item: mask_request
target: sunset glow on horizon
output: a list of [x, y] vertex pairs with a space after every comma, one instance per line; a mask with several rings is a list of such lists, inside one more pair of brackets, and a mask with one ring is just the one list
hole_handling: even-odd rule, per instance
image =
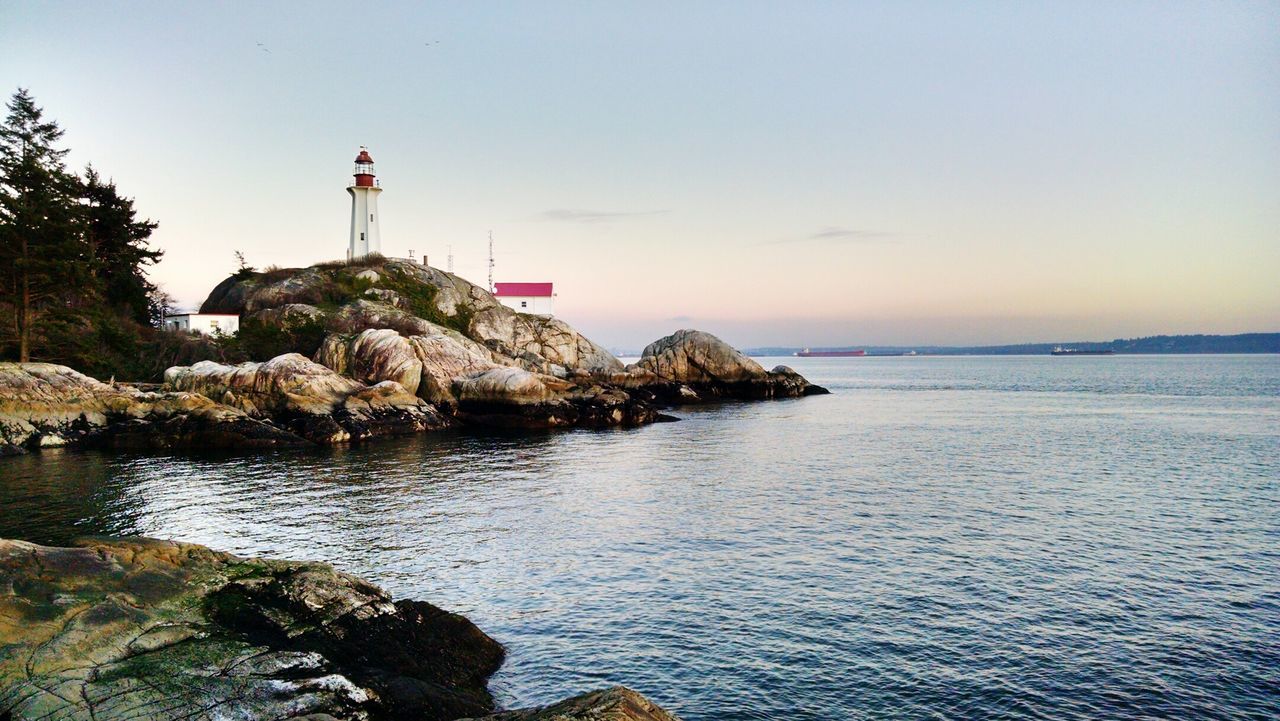
[[605, 346], [634, 349], [679, 327], [698, 327], [739, 345], [978, 344], [1280, 330], [1280, 6], [1273, 3], [1183, 3], [935, 4], [704, 3], [582, 4], [378, 4], [361, 11], [370, 20], [355, 25], [349, 5], [6, 4], [0, 8], [0, 79], [8, 95], [23, 86], [63, 129], [73, 168], [91, 162], [160, 225], [152, 240], [166, 255], [152, 276], [189, 308], [234, 269], [237, 249], [255, 266], [299, 266], [342, 257], [347, 244], [351, 158], [366, 144], [378, 165], [383, 252], [424, 255], [441, 268], [451, 246], [458, 274], [484, 286], [489, 230], [495, 238], [498, 281], [554, 281], [557, 314]]

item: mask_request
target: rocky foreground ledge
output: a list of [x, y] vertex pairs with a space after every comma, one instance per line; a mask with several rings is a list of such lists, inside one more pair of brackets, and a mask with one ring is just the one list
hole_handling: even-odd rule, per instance
[[313, 721], [404, 719], [442, 721], [463, 718], [511, 721], [675, 721], [675, 717], [622, 687], [586, 694], [543, 709], [496, 712], [485, 682], [504, 660], [504, 648], [465, 618], [421, 601], [394, 601], [379, 588], [323, 564], [240, 558], [196, 545], [138, 538], [88, 540], [73, 548], [46, 547], [20, 541], [0, 540], [0, 719], [309, 719]]

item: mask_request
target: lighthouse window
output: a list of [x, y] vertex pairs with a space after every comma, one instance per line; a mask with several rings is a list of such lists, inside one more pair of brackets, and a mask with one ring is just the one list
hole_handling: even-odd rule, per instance
[[363, 241], [365, 240], [365, 233], [362, 232], [360, 235], [360, 240]]
[[373, 222], [374, 218], [373, 214], [370, 214], [370, 221]]
[[527, 307], [528, 304], [527, 301], [521, 301], [521, 307], [523, 308]]

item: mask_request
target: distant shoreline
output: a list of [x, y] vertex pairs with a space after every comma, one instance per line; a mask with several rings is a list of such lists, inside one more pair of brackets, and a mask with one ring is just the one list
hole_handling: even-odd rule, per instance
[[[1110, 351], [1118, 355], [1266, 354], [1280, 353], [1280, 332], [1227, 335], [1165, 335], [1107, 341], [1070, 341], [982, 346], [879, 346], [875, 345], [826, 347], [810, 346], [811, 351], [835, 351], [866, 350], [866, 357], [890, 357], [913, 353], [917, 355], [942, 356], [968, 356], [1049, 355], [1055, 347], [1092, 351]], [[791, 356], [805, 348], [786, 346], [746, 347], [743, 352], [751, 356]]]

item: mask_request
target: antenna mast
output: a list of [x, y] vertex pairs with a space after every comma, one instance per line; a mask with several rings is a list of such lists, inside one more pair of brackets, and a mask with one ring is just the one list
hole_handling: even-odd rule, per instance
[[488, 264], [489, 274], [488, 276], [489, 292], [493, 293], [495, 289], [494, 287], [493, 272], [495, 264], [494, 260], [493, 243], [492, 231], [490, 230], [488, 235], [489, 241], [489, 253]]
[[454, 271], [454, 263], [452, 251], [452, 247], [450, 244], [448, 247], [447, 264], [447, 268], [448, 272], [453, 273]]

